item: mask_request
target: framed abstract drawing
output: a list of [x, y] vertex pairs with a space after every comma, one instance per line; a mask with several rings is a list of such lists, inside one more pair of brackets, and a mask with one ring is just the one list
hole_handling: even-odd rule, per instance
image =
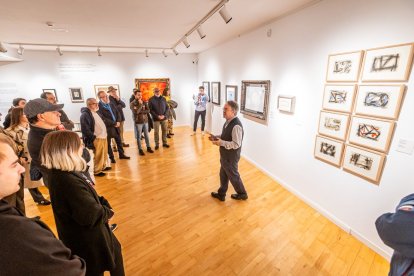
[[84, 102], [82, 88], [69, 88], [69, 89], [71, 100], [73, 103], [78, 102]]
[[154, 88], [158, 88], [160, 91], [162, 96], [165, 90], [170, 88], [170, 79], [168, 78], [151, 78], [149, 79], [135, 79], [135, 88], [139, 89], [141, 91], [142, 95], [143, 101], [148, 101], [150, 97], [151, 97], [155, 94], [153, 92]]
[[357, 51], [355, 52], [351, 52], [335, 54], [329, 55], [328, 60], [326, 79], [327, 82], [354, 82], [358, 81], [363, 53], [363, 51]]
[[211, 82], [211, 94], [212, 100], [210, 101], [214, 104], [219, 105], [221, 104], [221, 86], [220, 82]]
[[349, 125], [349, 120], [350, 116], [348, 114], [344, 114], [331, 112], [321, 111], [320, 113], [319, 126], [318, 130], [320, 134], [344, 141], [346, 137]]
[[261, 120], [266, 121], [267, 119], [268, 105], [270, 93], [270, 80], [263, 81], [242, 81], [241, 98], [241, 113], [250, 116], [257, 118]]
[[408, 81], [409, 75], [411, 70], [413, 59], [413, 43], [405, 44], [372, 49], [367, 50], [363, 67], [362, 77], [362, 81], [373, 82], [383, 82], [404, 81]]
[[344, 170], [351, 173], [355, 175], [363, 178], [373, 183], [378, 184], [380, 181], [385, 161], [385, 155], [383, 154], [372, 151], [349, 145], [346, 145], [345, 150], [344, 156], [342, 164]]
[[42, 89], [43, 93], [51, 93], [55, 96], [57, 103], [58, 101], [58, 97], [55, 89]]
[[397, 120], [399, 115], [402, 101], [405, 90], [405, 85], [377, 85], [373, 86], [369, 85], [360, 85], [358, 89], [358, 94], [356, 102], [355, 113], [362, 115], [373, 116], [388, 119], [392, 119]]
[[282, 112], [293, 113], [294, 111], [295, 103], [295, 99], [297, 99], [293, 96], [289, 96], [279, 95], [278, 98], [277, 106], [278, 110]]
[[233, 101], [237, 102], [237, 100], [238, 86], [234, 85], [226, 85], [226, 102], [229, 101]]
[[210, 87], [210, 82], [204, 81], [203, 80], [202, 85], [204, 88], [204, 92], [207, 96], [208, 94], [208, 102], [211, 102]]
[[351, 113], [353, 107], [356, 91], [356, 85], [325, 85], [322, 109], [329, 110], [341, 112]]
[[394, 129], [395, 123], [392, 121], [379, 120], [365, 117], [353, 116], [351, 125], [349, 133], [349, 141], [350, 143], [369, 148], [378, 151], [384, 152], [388, 152]]
[[314, 153], [315, 158], [328, 163], [337, 167], [340, 167], [342, 160], [343, 151], [344, 147], [344, 142], [335, 140], [329, 138], [317, 135], [315, 140], [315, 144]]
[[102, 85], [94, 85], [95, 96], [97, 97], [98, 92], [102, 91], [107, 92], [109, 87], [111, 86], [118, 90], [117, 92], [119, 97], [121, 97], [120, 92], [119, 85], [117, 84], [106, 84]]

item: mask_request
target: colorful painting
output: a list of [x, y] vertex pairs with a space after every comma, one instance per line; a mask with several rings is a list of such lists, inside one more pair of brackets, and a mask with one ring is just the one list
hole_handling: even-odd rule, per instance
[[158, 88], [163, 95], [164, 90], [169, 89], [170, 89], [170, 79], [168, 78], [160, 78], [158, 79], [135, 79], [135, 87], [141, 91], [143, 100], [148, 101], [154, 94], [153, 92], [154, 88]]

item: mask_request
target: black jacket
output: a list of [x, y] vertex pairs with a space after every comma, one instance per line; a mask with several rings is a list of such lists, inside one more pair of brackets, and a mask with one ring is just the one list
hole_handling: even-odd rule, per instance
[[120, 99], [118, 100], [111, 96], [109, 96], [109, 99], [112, 104], [117, 108], [119, 115], [120, 113], [121, 118], [121, 122], [126, 120], [123, 112], [123, 108], [127, 107], [126, 106], [126, 104]]
[[95, 121], [91, 111], [86, 107], [82, 107], [81, 110], [80, 122], [81, 128], [82, 138], [84, 143], [86, 147], [93, 150], [94, 149], [94, 145], [93, 143], [96, 138], [94, 134], [95, 128]]
[[99, 197], [89, 180], [82, 173], [74, 172], [68, 172], [57, 170], [47, 170], [48, 177], [50, 180], [49, 190], [57, 229], [59, 237], [67, 247], [71, 249], [73, 253], [83, 258], [86, 262], [87, 268], [92, 266], [94, 271], [104, 271], [113, 269], [115, 264], [114, 257], [114, 246], [120, 246], [118, 241], [110, 229], [108, 221], [114, 214], [108, 201], [104, 197]]
[[49, 132], [56, 131], [52, 129], [46, 129], [40, 128], [34, 125], [30, 125], [30, 132], [29, 130], [27, 145], [29, 153], [32, 159], [30, 165], [30, 174], [31, 180], [38, 180], [42, 178], [41, 168], [40, 151], [44, 138]]
[[62, 124], [65, 128], [67, 130], [72, 130], [74, 127], [74, 123], [69, 119], [67, 115], [63, 110], [59, 110], [59, 112], [61, 115], [60, 119]]
[[121, 117], [116, 107], [116, 106], [111, 103], [110, 104], [111, 109], [115, 117], [115, 121], [114, 121], [110, 112], [110, 111], [105, 108], [104, 108], [103, 104], [100, 100], [99, 103], [99, 111], [97, 112], [103, 120], [107, 129], [108, 138], [109, 137], [114, 137], [119, 134], [119, 128], [116, 128], [115, 126], [117, 122], [121, 122]]
[[16, 276], [25, 275], [31, 275], [35, 276], [46, 275], [61, 275], [74, 276], [85, 275], [85, 262], [77, 256], [73, 255], [69, 249], [60, 241], [55, 237], [46, 224], [39, 220], [32, 220], [25, 217], [16, 209], [12, 207], [2, 200], [0, 200], [0, 242], [1, 246], [0, 255], [0, 275]]
[[[154, 121], [160, 121], [167, 120], [168, 114], [168, 105], [166, 99], [162, 96], [159, 97], [153, 96], [149, 99], [149, 104], [150, 112]], [[164, 115], [165, 116], [163, 120], [161, 120], [157, 117], [160, 115]]]

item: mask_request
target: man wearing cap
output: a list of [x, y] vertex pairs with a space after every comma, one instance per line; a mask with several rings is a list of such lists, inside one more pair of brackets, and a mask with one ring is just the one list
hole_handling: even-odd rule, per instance
[[118, 111], [120, 115], [120, 124], [119, 128], [121, 141], [123, 147], [129, 147], [129, 144], [125, 144], [124, 137], [123, 138], [125, 117], [122, 109], [126, 107], [126, 105], [120, 98], [117, 92], [117, 89], [112, 86], [109, 86], [108, 89], [107, 93], [109, 94], [109, 99], [111, 103], [115, 106]]
[[6, 128], [10, 127], [11, 121], [11, 110], [16, 107], [20, 107], [22, 108], [25, 106], [26, 102], [27, 101], [23, 98], [14, 98], [12, 104], [14, 105], [8, 110], [8, 114], [5, 117], [4, 124], [3, 122], [4, 129], [8, 129]]
[[[65, 112], [62, 109], [58, 111], [61, 115], [60, 119], [61, 121], [62, 126], [67, 130], [72, 130], [74, 127], [74, 123], [70, 120]], [[54, 94], [50, 92], [43, 92], [40, 97], [40, 98], [44, 99], [53, 104], [57, 104], [56, 98]]]
[[154, 95], [149, 100], [149, 104], [150, 112], [152, 116], [154, 123], [154, 130], [155, 150], [159, 149], [159, 128], [161, 124], [162, 131], [162, 139], [163, 147], [168, 148], [170, 147], [167, 143], [167, 127], [168, 105], [166, 100], [161, 94], [158, 88], [154, 88]]

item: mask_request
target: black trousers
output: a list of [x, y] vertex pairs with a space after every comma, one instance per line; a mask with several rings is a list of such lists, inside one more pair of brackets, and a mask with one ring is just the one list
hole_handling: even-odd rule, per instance
[[112, 158], [113, 160], [114, 156], [113, 151], [111, 145], [111, 140], [112, 138], [115, 139], [119, 155], [119, 156], [123, 156], [124, 154], [124, 150], [123, 148], [121, 139], [118, 131], [116, 129], [112, 131], [108, 131], [107, 139], [108, 145], [108, 154], [111, 160]]
[[200, 114], [201, 116], [201, 120], [202, 122], [201, 127], [201, 131], [204, 131], [205, 125], [206, 110], [202, 111], [195, 111], [195, 115], [194, 122], [193, 131], [195, 132], [197, 128], [198, 118], [199, 120]]
[[220, 172], [220, 187], [218, 191], [218, 194], [223, 195], [225, 196], [228, 189], [228, 182], [230, 181], [235, 191], [239, 194], [247, 194], [239, 173], [238, 170], [238, 164], [239, 160], [226, 160], [222, 158], [220, 160], [221, 165]]

